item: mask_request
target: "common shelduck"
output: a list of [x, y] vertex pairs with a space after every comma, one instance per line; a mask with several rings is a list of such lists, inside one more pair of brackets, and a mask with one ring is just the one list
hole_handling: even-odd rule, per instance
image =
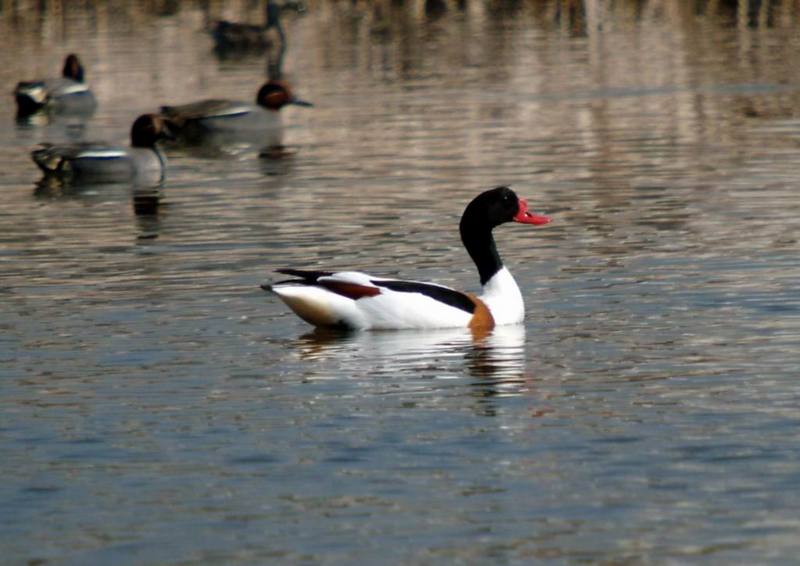
[[495, 227], [510, 221], [536, 225], [548, 224], [551, 218], [529, 212], [526, 200], [520, 199], [509, 187], [498, 187], [481, 193], [468, 204], [460, 220], [460, 234], [463, 243], [478, 269], [483, 292], [478, 296], [433, 283], [382, 278], [355, 271], [340, 272], [281, 269], [276, 271], [293, 278], [261, 287], [276, 294], [302, 319], [315, 326], [355, 329], [394, 329], [464, 327], [474, 330], [487, 330], [499, 325], [520, 323], [524, 317], [524, 302], [518, 286], [498, 254], [492, 232]]

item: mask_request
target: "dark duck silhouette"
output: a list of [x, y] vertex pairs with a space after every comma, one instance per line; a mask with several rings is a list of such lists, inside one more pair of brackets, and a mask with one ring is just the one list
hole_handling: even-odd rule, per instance
[[276, 39], [282, 45], [286, 42], [285, 33], [281, 21], [281, 14], [285, 11], [291, 11], [302, 14], [306, 9], [302, 2], [293, 0], [282, 3], [269, 0], [266, 7], [266, 23], [261, 25], [221, 20], [214, 22], [211, 27], [211, 34], [213, 38], [216, 52], [221, 55], [244, 53], [259, 53], [275, 46]]

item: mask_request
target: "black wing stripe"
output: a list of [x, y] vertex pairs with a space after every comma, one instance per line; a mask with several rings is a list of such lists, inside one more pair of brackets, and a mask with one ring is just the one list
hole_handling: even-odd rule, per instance
[[464, 311], [471, 314], [476, 310], [475, 302], [467, 295], [458, 291], [441, 286], [411, 281], [389, 280], [370, 280], [374, 285], [387, 288], [391, 290], [400, 292], [419, 293], [430, 297], [436, 300]]
[[302, 270], [292, 269], [279, 269], [275, 271], [282, 274], [300, 278], [304, 283], [313, 284], [321, 277], [325, 277], [333, 275], [333, 272], [325, 271]]

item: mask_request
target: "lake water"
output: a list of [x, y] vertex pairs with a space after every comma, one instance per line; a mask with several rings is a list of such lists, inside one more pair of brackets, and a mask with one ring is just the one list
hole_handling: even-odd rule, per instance
[[[283, 68], [298, 94], [317, 105], [282, 111], [291, 156], [268, 160], [246, 144], [218, 154], [174, 149], [157, 214], [135, 214], [130, 186], [44, 189], [28, 153], [40, 140], [97, 139], [126, 143], [132, 119], [161, 105], [214, 96], [252, 100], [266, 73], [262, 55], [219, 59], [203, 27], [218, 16], [260, 22], [263, 14], [255, 3], [148, 2], [82, 3], [5, 3], [0, 13], [0, 80], [7, 100], [0, 108], [0, 548], [3, 564], [520, 563], [788, 563], [800, 555], [800, 247], [800, 22], [789, 1], [749, 6], [725, 2], [452, 2], [311, 2], [306, 13], [284, 18], [289, 43]], [[527, 322], [476, 340], [461, 331], [317, 333], [259, 288], [280, 266], [349, 268], [478, 290], [477, 275], [457, 236], [458, 216], [474, 194], [507, 183], [555, 222], [544, 228], [504, 226], [496, 231], [498, 246], [526, 296]], [[91, 120], [17, 125], [10, 93], [17, 80], [58, 73], [65, 53], [79, 52], [100, 105]]]

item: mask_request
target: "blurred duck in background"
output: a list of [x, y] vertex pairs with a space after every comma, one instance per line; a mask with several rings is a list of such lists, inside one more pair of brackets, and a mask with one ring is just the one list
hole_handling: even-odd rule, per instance
[[[289, 105], [308, 107], [313, 105], [295, 95], [282, 73], [282, 65], [289, 41], [280, 25], [280, 12], [290, 6], [303, 6], [297, 3], [280, 5], [270, 0], [267, 6], [267, 24], [264, 28], [254, 26], [261, 30], [274, 28], [278, 30], [280, 42], [266, 45], [266, 72], [268, 79], [260, 88], [253, 103], [227, 99], [205, 99], [179, 105], [165, 105], [160, 107], [159, 113], [166, 118], [181, 144], [197, 147], [213, 156], [227, 156], [238, 153], [247, 146], [254, 146], [262, 151], [260, 155], [267, 157], [282, 157], [288, 154], [283, 144], [283, 126], [280, 110]], [[241, 41], [231, 39], [230, 45], [244, 45], [247, 25], [219, 22], [218, 28], [224, 23], [227, 29], [231, 30], [231, 38], [238, 37]]]
[[250, 53], [260, 53], [269, 48], [274, 48], [277, 41], [282, 45], [285, 43], [285, 34], [281, 21], [281, 14], [285, 11], [292, 11], [299, 14], [306, 11], [306, 5], [300, 0], [291, 0], [281, 3], [269, 0], [266, 9], [266, 21], [265, 25], [260, 25], [222, 20], [214, 22], [211, 27], [211, 34], [213, 38], [217, 54], [221, 56]]
[[173, 138], [168, 122], [156, 114], [145, 114], [137, 118], [132, 125], [130, 134], [131, 142], [130, 147], [117, 146], [101, 142], [81, 142], [65, 144], [53, 144], [45, 143], [32, 152], [32, 159], [44, 173], [45, 179], [62, 183], [77, 184], [116, 183], [157, 184], [163, 182], [166, 172], [167, 163], [164, 155], [157, 146], [157, 141]]
[[85, 82], [84, 69], [78, 56], [70, 53], [65, 59], [61, 77], [19, 82], [13, 92], [17, 106], [17, 118], [25, 118], [40, 111], [51, 111], [56, 113], [92, 115], [96, 107], [96, 101], [95, 97]]
[[169, 122], [170, 126], [177, 134], [180, 140], [190, 144], [201, 144], [205, 142], [250, 141], [267, 148], [279, 147], [283, 146], [283, 127], [279, 111], [287, 105], [312, 106], [312, 104], [296, 97], [286, 82], [281, 80], [269, 80], [259, 90], [254, 104], [224, 99], [208, 99], [182, 105], [161, 107], [161, 113]]

